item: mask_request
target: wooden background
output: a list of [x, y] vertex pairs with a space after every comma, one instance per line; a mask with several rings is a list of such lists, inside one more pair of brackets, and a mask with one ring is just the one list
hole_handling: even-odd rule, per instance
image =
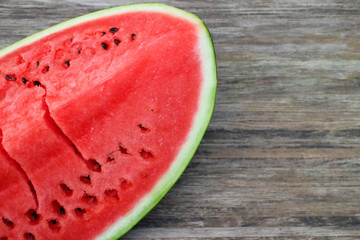
[[[206, 22], [213, 37], [216, 49], [218, 68], [218, 92], [215, 110], [210, 126], [193, 160], [179, 181], [154, 210], [126, 235], [124, 239], [334, 239], [360, 239], [360, 41], [360, 1], [350, 0], [283, 0], [243, 0], [229, 1], [223, 0], [205, 1], [186, 0], [182, 1], [161, 1], [196, 14]], [[24, 0], [18, 1], [0, 0], [0, 48], [59, 22], [100, 9], [130, 3], [147, 1], [81, 0]]]

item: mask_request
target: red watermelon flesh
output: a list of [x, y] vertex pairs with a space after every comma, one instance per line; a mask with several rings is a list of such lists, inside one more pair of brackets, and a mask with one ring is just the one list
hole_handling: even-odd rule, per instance
[[[101, 235], [115, 223], [128, 215], [145, 196], [149, 194], [175, 161], [194, 124], [194, 119], [197, 112], [204, 82], [204, 69], [199, 50], [199, 26], [187, 19], [160, 11], [147, 11], [143, 9], [111, 14], [80, 22], [43, 36], [0, 57], [0, 124], [4, 156], [0, 168], [5, 170], [12, 161], [13, 182], [19, 186], [11, 188], [23, 193], [15, 198], [9, 198], [10, 181], [4, 181], [2, 200], [9, 203], [0, 210], [0, 215], [4, 220], [0, 228], [0, 235], [12, 239], [92, 239]], [[3, 208], [12, 204], [19, 206], [9, 215]], [[34, 222], [29, 220], [29, 209], [40, 218]], [[15, 225], [9, 227], [6, 221], [10, 221]], [[157, 194], [159, 199], [166, 192]]]
[[[20, 167], [9, 157], [0, 144], [0, 203], [0, 212], [2, 213], [0, 221], [0, 233], [13, 239], [20, 239], [24, 236], [17, 235], [18, 232], [23, 232], [27, 231], [26, 226], [17, 223], [22, 222], [30, 222], [37, 223], [38, 217], [33, 212], [37, 207], [37, 203], [33, 197], [32, 188], [28, 183], [26, 175]], [[16, 232], [12, 230], [16, 228], [20, 230]], [[14, 219], [19, 220], [19, 222], [14, 223]], [[0, 133], [0, 141], [1, 139], [1, 131]], [[12, 199], [12, 202], [7, 200]], [[17, 204], [21, 203], [20, 206]]]

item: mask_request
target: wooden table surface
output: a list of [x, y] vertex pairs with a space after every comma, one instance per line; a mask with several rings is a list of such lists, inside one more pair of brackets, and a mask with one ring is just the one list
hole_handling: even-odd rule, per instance
[[[360, 2], [352, 0], [270, 0], [202, 1], [187, 0], [183, 1], [158, 1], [178, 7], [196, 14], [206, 22], [213, 37], [216, 51], [218, 68], [218, 90], [216, 106], [211, 123], [197, 152], [184, 174], [168, 194], [124, 239], [341, 239], [360, 239], [360, 22]], [[145, 1], [85, 0], [24, 0], [18, 1], [0, 0], [0, 49], [31, 34], [65, 20], [90, 12], [114, 6]]]

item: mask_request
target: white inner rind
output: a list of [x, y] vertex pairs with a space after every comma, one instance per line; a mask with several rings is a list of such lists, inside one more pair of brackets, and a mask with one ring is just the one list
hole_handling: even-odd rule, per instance
[[0, 51], [0, 57], [4, 56], [9, 53], [19, 48], [30, 44], [42, 38], [72, 26], [85, 22], [108, 16], [131, 12], [142, 11], [160, 12], [164, 13], [187, 20], [195, 25], [198, 30], [198, 44], [202, 67], [203, 81], [199, 101], [199, 107], [194, 118], [193, 124], [190, 130], [183, 146], [169, 169], [161, 178], [152, 190], [141, 199], [129, 213], [122, 217], [108, 228], [104, 233], [97, 237], [98, 240], [117, 239], [128, 231], [148, 213], [163, 197], [170, 189], [181, 175], [192, 158], [204, 134], [209, 123], [214, 108], [216, 89], [216, 65], [214, 49], [210, 34], [206, 26], [197, 16], [179, 9], [163, 4], [149, 3], [144, 4], [138, 4], [128, 5], [107, 9], [81, 16], [59, 24], [28, 37], [16, 43], [5, 48]]

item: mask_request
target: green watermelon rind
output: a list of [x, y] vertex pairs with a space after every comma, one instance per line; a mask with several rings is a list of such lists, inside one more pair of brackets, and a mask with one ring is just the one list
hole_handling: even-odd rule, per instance
[[150, 192], [141, 199], [129, 213], [122, 217], [96, 238], [99, 240], [117, 239], [126, 233], [140, 221], [151, 209], [155, 207], [158, 203], [176, 182], [186, 168], [195, 153], [208, 126], [212, 115], [215, 103], [217, 82], [217, 75], [215, 53], [212, 39], [209, 31], [204, 22], [195, 15], [168, 5], [156, 3], [143, 3], [141, 4], [135, 4], [120, 6], [99, 11], [88, 14], [60, 23], [21, 40], [1, 50], [0, 51], [0, 57], [4, 56], [13, 51], [19, 48], [30, 44], [42, 38], [62, 30], [81, 23], [117, 14], [140, 11], [150, 11], [164, 13], [187, 20], [194, 24], [198, 28], [199, 44], [199, 51], [202, 61], [204, 80], [199, 100], [199, 107], [194, 119], [193, 125], [184, 144], [181, 148], [176, 158], [167, 172], [161, 178]]

